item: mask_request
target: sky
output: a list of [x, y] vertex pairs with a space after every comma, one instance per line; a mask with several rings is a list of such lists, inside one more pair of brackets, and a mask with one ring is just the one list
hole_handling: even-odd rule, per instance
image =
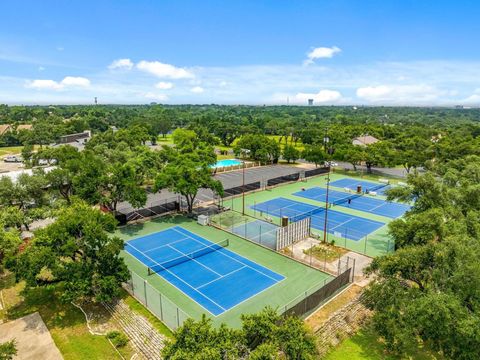
[[347, 105], [480, 106], [480, 1], [458, 0], [318, 0], [314, 1], [260, 0], [196, 0], [139, 0], [53, 1], [1, 0], [0, 8], [0, 103], [15, 104], [92, 104], [96, 96], [100, 104], [144, 104], [153, 102], [169, 104], [291, 104], [306, 105], [309, 98], [317, 105]]

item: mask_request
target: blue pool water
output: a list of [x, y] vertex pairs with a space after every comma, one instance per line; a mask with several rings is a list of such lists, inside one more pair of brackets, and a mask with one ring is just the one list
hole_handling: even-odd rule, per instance
[[242, 162], [238, 160], [234, 159], [225, 159], [223, 160], [218, 160], [216, 164], [211, 167], [215, 168], [219, 168], [233, 166], [240, 165]]

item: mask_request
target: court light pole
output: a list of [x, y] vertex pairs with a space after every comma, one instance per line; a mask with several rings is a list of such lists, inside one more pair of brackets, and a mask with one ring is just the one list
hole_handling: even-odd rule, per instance
[[245, 156], [250, 153], [250, 150], [248, 149], [241, 149], [241, 153], [243, 154], [242, 165], [243, 165], [242, 168], [242, 214], [244, 217], [245, 213], [245, 164], [246, 166], [245, 160]]
[[[327, 156], [328, 171], [327, 174], [327, 185], [326, 198], [325, 205], [324, 226], [323, 242], [326, 243], [327, 241], [327, 236], [328, 214], [328, 202], [329, 194], [330, 172], [330, 163], [328, 155]], [[328, 132], [328, 128], [325, 129], [324, 146], [324, 150], [327, 155], [327, 146], [329, 141]]]

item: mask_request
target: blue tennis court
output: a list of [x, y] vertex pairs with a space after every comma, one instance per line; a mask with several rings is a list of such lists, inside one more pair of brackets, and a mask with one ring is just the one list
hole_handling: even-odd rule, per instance
[[391, 186], [387, 184], [381, 183], [376, 183], [368, 181], [351, 178], [346, 178], [337, 180], [330, 183], [331, 186], [341, 188], [347, 188], [351, 190], [356, 191], [357, 190], [357, 186], [361, 186], [363, 192], [369, 192], [373, 191], [380, 195], [385, 195], [385, 191], [391, 188]]
[[[324, 231], [324, 209], [322, 208], [285, 198], [280, 197], [262, 203], [256, 204], [251, 207], [256, 211], [276, 217], [281, 217], [286, 216], [292, 221], [297, 221], [311, 216], [311, 226], [316, 229]], [[346, 238], [357, 241], [385, 225], [384, 223], [328, 209], [328, 215], [327, 232], [339, 237]]]
[[[340, 206], [366, 212], [391, 218], [396, 218], [401, 217], [404, 213], [410, 209], [409, 205], [398, 203], [385, 201], [381, 199], [377, 199], [365, 196], [359, 196], [355, 194], [342, 192], [333, 190], [329, 190], [329, 202]], [[293, 195], [306, 198], [317, 201], [326, 202], [326, 188], [314, 187], [293, 194]], [[350, 196], [351, 202], [347, 203]]]
[[166, 230], [131, 240], [125, 243], [125, 250], [154, 272], [163, 278], [199, 304], [215, 316], [219, 315], [281, 281], [284, 277], [260, 265], [224, 248], [225, 244], [211, 242], [179, 226], [175, 226]]

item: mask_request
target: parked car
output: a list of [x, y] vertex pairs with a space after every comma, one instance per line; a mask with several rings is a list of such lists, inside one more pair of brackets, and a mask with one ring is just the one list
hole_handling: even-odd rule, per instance
[[57, 163], [57, 160], [55, 159], [39, 159], [37, 163], [38, 163], [39, 166], [53, 165]]
[[9, 155], [3, 158], [4, 162], [15, 163], [23, 162], [23, 158], [21, 156], [17, 155]]
[[338, 163], [337, 163], [333, 161], [325, 161], [324, 164], [325, 167], [334, 167], [338, 166]]

